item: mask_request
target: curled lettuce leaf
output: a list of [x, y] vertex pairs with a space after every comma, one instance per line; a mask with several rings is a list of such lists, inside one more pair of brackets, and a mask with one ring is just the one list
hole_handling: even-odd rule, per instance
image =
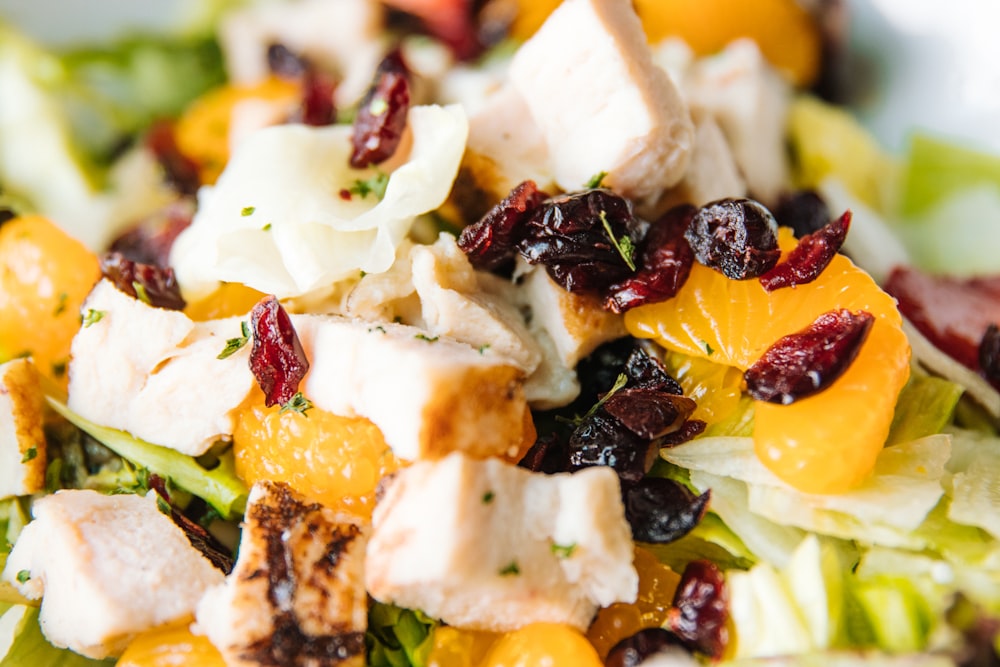
[[80, 655], [68, 650], [56, 648], [45, 639], [38, 622], [39, 609], [21, 605], [14, 605], [5, 610], [0, 618], [0, 667], [110, 667], [115, 664], [113, 660], [98, 661]]

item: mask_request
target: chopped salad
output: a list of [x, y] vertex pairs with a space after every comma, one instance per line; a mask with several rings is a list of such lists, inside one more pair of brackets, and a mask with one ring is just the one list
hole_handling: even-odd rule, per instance
[[546, 0], [299, 0], [295, 2], [221, 2], [184, 31], [53, 52], [0, 22], [0, 529], [0, 665], [497, 667], [519, 665], [994, 665], [1000, 654], [1000, 267], [989, 247], [1000, 212], [1000, 157], [919, 133], [903, 155], [889, 155], [836, 98], [845, 6], [778, 0]]

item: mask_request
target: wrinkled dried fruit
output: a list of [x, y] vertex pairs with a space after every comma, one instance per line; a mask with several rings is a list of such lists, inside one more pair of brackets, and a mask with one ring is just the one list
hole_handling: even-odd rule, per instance
[[854, 313], [843, 309], [824, 313], [805, 329], [779, 339], [745, 373], [748, 392], [757, 400], [787, 405], [821, 391], [834, 382], [854, 361], [874, 322], [874, 316], [862, 310]]
[[406, 124], [410, 101], [409, 71], [400, 52], [397, 48], [386, 55], [377, 68], [372, 85], [360, 103], [353, 125], [352, 141], [353, 151], [349, 161], [352, 167], [361, 168], [379, 164], [393, 155], [399, 146]]
[[802, 238], [817, 231], [827, 225], [832, 217], [826, 202], [816, 192], [809, 190], [801, 190], [790, 194], [782, 196], [773, 213], [778, 225], [792, 228], [796, 238]]
[[698, 262], [721, 272], [730, 279], [741, 280], [759, 277], [773, 267], [780, 257], [776, 234], [777, 223], [768, 209], [758, 202], [750, 199], [723, 199], [705, 205], [697, 211], [685, 233], [685, 237], [690, 245]]
[[697, 209], [690, 205], [681, 205], [670, 210], [658, 221], [651, 225], [642, 243], [637, 272], [619, 283], [609, 286], [604, 301], [604, 308], [618, 314], [644, 304], [662, 301], [674, 296], [687, 279], [694, 259], [694, 254], [684, 235]]
[[644, 629], [620, 641], [611, 648], [605, 661], [606, 667], [638, 667], [646, 660], [655, 655], [673, 650], [686, 650], [681, 647], [679, 639], [671, 632], [663, 628], [656, 627]]
[[695, 401], [689, 398], [659, 390], [638, 387], [620, 390], [613, 395], [603, 404], [603, 408], [633, 433], [642, 438], [652, 440], [676, 431], [694, 411], [696, 407]]
[[280, 78], [293, 79], [303, 76], [310, 67], [309, 63], [303, 58], [293, 52], [282, 43], [273, 43], [268, 46], [267, 53], [268, 67], [271, 73]]
[[552, 433], [543, 437], [539, 437], [518, 463], [518, 466], [535, 472], [541, 472], [547, 474], [553, 474], [567, 471], [569, 467], [568, 460], [568, 450], [557, 434]]
[[250, 325], [253, 336], [253, 344], [249, 361], [251, 370], [264, 394], [266, 407], [287, 404], [297, 394], [299, 384], [308, 371], [309, 364], [296, 332], [287, 313], [274, 296], [267, 296], [255, 305], [250, 314]]
[[727, 617], [728, 595], [723, 574], [719, 568], [709, 561], [697, 560], [687, 565], [676, 590], [673, 602], [674, 607], [669, 611], [666, 626], [691, 650], [698, 651], [716, 659], [721, 657], [728, 641]]
[[660, 448], [673, 447], [693, 439], [705, 431], [707, 424], [705, 421], [699, 419], [689, 420], [686, 421], [675, 431], [666, 435], [660, 442]]
[[170, 121], [158, 121], [149, 128], [145, 139], [145, 143], [163, 169], [168, 184], [176, 190], [180, 195], [196, 195], [201, 184], [198, 165], [180, 151], [175, 139], [174, 126]]
[[995, 323], [991, 323], [984, 334], [979, 347], [979, 364], [986, 378], [994, 383], [1000, 382], [1000, 329]]
[[299, 122], [311, 126], [326, 126], [336, 123], [337, 114], [334, 102], [334, 94], [336, 87], [336, 81], [329, 75], [312, 68], [309, 68], [302, 80], [302, 100], [300, 108], [292, 117], [292, 122]]
[[121, 253], [111, 252], [103, 256], [100, 263], [103, 276], [113, 282], [119, 290], [152, 306], [167, 309], [182, 310], [187, 305], [181, 294], [172, 268], [135, 262], [125, 258]]
[[178, 235], [191, 224], [195, 207], [194, 198], [184, 198], [169, 204], [122, 234], [111, 243], [110, 250], [122, 254], [126, 259], [136, 262], [164, 267], [168, 267], [171, 248]]
[[659, 360], [652, 356], [640, 345], [635, 345], [625, 362], [624, 369], [629, 381], [629, 386], [653, 389], [678, 395], [682, 394], [683, 390], [679, 383], [667, 372]]
[[439, 0], [432, 2], [417, 0], [385, 0], [385, 4], [416, 16], [422, 21], [428, 33], [447, 46], [458, 60], [468, 60], [480, 54], [483, 50], [484, 46], [476, 20], [476, 10], [487, 3], [471, 0]]
[[814, 281], [828, 265], [843, 245], [850, 226], [851, 212], [847, 211], [841, 216], [813, 233], [803, 237], [783, 262], [778, 264], [759, 278], [765, 290], [769, 292], [780, 288], [804, 284]]
[[474, 266], [481, 269], [494, 269], [513, 257], [517, 251], [516, 244], [526, 230], [524, 223], [528, 214], [541, 204], [549, 196], [538, 189], [534, 181], [528, 180], [518, 185], [500, 202], [495, 206], [479, 221], [463, 229], [458, 240], [458, 244]]
[[636, 482], [642, 479], [651, 464], [654, 451], [651, 441], [638, 436], [626, 428], [617, 420], [600, 409], [593, 415], [587, 418], [573, 431], [568, 441], [569, 457], [569, 470], [573, 471], [592, 466], [608, 466], [614, 469], [621, 479], [627, 482]]
[[632, 529], [633, 537], [636, 541], [649, 543], [664, 544], [680, 539], [700, 523], [708, 506], [710, 498], [710, 490], [698, 496], [675, 480], [656, 477], [647, 477], [623, 488], [623, 495], [626, 517]]
[[527, 218], [527, 229], [518, 243], [519, 252], [530, 264], [543, 264], [554, 281], [570, 292], [602, 293], [607, 287], [626, 278], [634, 272], [635, 249], [643, 234], [642, 222], [633, 215], [631, 202], [605, 189], [592, 189], [550, 199], [541, 204]]

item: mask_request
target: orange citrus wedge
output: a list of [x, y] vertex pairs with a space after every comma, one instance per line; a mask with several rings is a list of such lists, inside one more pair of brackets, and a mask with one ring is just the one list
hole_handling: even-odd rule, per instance
[[[869, 474], [889, 432], [897, 396], [908, 378], [910, 349], [894, 299], [880, 289], [870, 276], [842, 255], [837, 255], [815, 282], [767, 293], [757, 280], [734, 281], [714, 270], [696, 263], [685, 286], [674, 299], [637, 308], [626, 314], [626, 326], [632, 335], [655, 339], [665, 348], [745, 370], [781, 337], [802, 330], [821, 314], [834, 309], [864, 310], [875, 316], [875, 322], [855, 361], [842, 376], [822, 392], [785, 406], [755, 401], [754, 445], [759, 458], [774, 474], [801, 491], [834, 494], [855, 486]], [[784, 254], [796, 244], [789, 230], [783, 228], [779, 241]]]

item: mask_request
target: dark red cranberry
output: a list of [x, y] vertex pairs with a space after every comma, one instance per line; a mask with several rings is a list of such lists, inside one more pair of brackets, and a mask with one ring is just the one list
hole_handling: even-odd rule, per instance
[[767, 349], [760, 359], [744, 373], [748, 392], [757, 400], [787, 405], [821, 391], [842, 375], [855, 359], [874, 322], [874, 317], [866, 311], [851, 312], [843, 309], [822, 314], [805, 329], [780, 339]]
[[253, 340], [249, 363], [252, 372], [264, 394], [266, 407], [288, 404], [297, 392], [299, 384], [308, 371], [309, 364], [296, 332], [287, 313], [274, 296], [267, 296], [257, 303], [251, 311], [250, 324]]
[[705, 654], [714, 659], [721, 658], [729, 639], [726, 623], [728, 618], [728, 594], [723, 574], [719, 568], [709, 561], [697, 560], [688, 564], [681, 578], [673, 600], [673, 608], [669, 609], [666, 625], [689, 649]]
[[635, 345], [624, 364], [624, 370], [629, 380], [629, 386], [653, 389], [678, 395], [684, 394], [680, 384], [672, 377], [667, 372], [659, 360], [649, 354], [642, 345]]
[[387, 4], [419, 18], [427, 32], [447, 46], [458, 60], [469, 60], [482, 53], [484, 46], [481, 40], [477, 23], [476, 10], [483, 3], [478, 0], [385, 0]]
[[541, 472], [547, 474], [553, 474], [567, 471], [569, 467], [568, 458], [569, 454], [566, 446], [554, 432], [542, 437], [539, 437], [518, 464], [518, 466], [535, 472]]
[[457, 243], [475, 267], [488, 270], [496, 268], [513, 257], [517, 251], [516, 244], [527, 229], [525, 223], [527, 215], [544, 201], [549, 196], [538, 189], [534, 181], [528, 180], [519, 184], [500, 202], [495, 206], [479, 221], [463, 229]]
[[801, 190], [789, 194], [783, 195], [773, 213], [778, 225], [792, 228], [796, 238], [802, 238], [819, 230], [828, 224], [831, 219], [831, 213], [825, 201], [813, 190]]
[[695, 402], [690, 398], [654, 389], [636, 387], [623, 389], [611, 395], [603, 405], [604, 410], [619, 421], [630, 431], [642, 438], [650, 440], [662, 437], [677, 430], [693, 412], [696, 407]]
[[842, 247], [849, 229], [851, 218], [851, 211], [846, 211], [842, 216], [813, 233], [803, 237], [785, 259], [759, 278], [765, 290], [769, 292], [780, 288], [804, 284], [814, 281], [829, 264]]
[[181, 195], [195, 195], [201, 184], [197, 163], [186, 156], [181, 152], [176, 143], [173, 124], [168, 121], [158, 121], [151, 126], [147, 133], [145, 143], [163, 169], [167, 182]]
[[194, 198], [183, 198], [170, 204], [137, 224], [113, 241], [110, 247], [111, 251], [120, 253], [127, 259], [140, 263], [165, 267], [169, 265], [170, 252], [173, 244], [179, 234], [191, 224], [195, 207]]
[[615, 644], [609, 652], [605, 661], [606, 667], [639, 667], [646, 660], [658, 654], [675, 650], [687, 651], [682, 646], [678, 638], [672, 633], [664, 628], [654, 627], [641, 630]]
[[684, 235], [697, 209], [689, 204], [672, 208], [658, 221], [651, 225], [642, 243], [642, 250], [639, 255], [637, 272], [619, 283], [609, 286], [604, 301], [604, 308], [618, 314], [644, 304], [662, 301], [674, 296], [687, 280], [694, 260], [694, 254]]
[[320, 127], [336, 123], [337, 114], [334, 102], [334, 94], [336, 87], [336, 82], [333, 77], [323, 72], [310, 68], [302, 78], [302, 100], [299, 110], [293, 115], [292, 120], [306, 125]]
[[979, 346], [979, 363], [985, 377], [993, 383], [1000, 383], [1000, 329], [995, 323], [991, 323], [987, 328], [983, 336]]
[[636, 482], [643, 478], [652, 463], [652, 456], [655, 452], [652, 442], [633, 433], [620, 422], [606, 413], [603, 409], [599, 409], [579, 425], [570, 436], [568, 444], [569, 456], [569, 470], [573, 471], [594, 466], [607, 466], [613, 468], [622, 480], [629, 482]]
[[289, 79], [297, 79], [305, 75], [306, 71], [311, 68], [310, 64], [304, 59], [281, 43], [273, 43], [268, 46], [267, 55], [268, 66], [271, 73], [280, 78]]
[[227, 574], [231, 571], [234, 565], [234, 558], [231, 550], [227, 548], [206, 529], [190, 519], [175, 507], [171, 506], [171, 518], [176, 525], [181, 528], [191, 545], [200, 552], [218, 569]]
[[112, 252], [104, 255], [101, 259], [102, 275], [114, 283], [119, 290], [152, 306], [166, 309], [181, 310], [186, 306], [172, 268], [140, 263], [126, 259], [121, 253]]
[[896, 267], [883, 285], [885, 290], [897, 299], [900, 311], [933, 345], [970, 369], [980, 371], [979, 350], [983, 335], [989, 325], [1000, 321], [1000, 275], [965, 279], [924, 273], [912, 267]]
[[519, 252], [530, 264], [543, 264], [550, 276], [567, 291], [601, 293], [609, 286], [626, 278], [634, 272], [635, 249], [643, 233], [641, 222], [633, 215], [631, 202], [605, 189], [592, 189], [550, 199], [539, 205], [527, 218], [527, 230], [518, 244]]
[[705, 431], [707, 423], [702, 420], [694, 419], [689, 419], [683, 423], [679, 429], [666, 435], [660, 442], [660, 448], [673, 447], [693, 439]]
[[350, 160], [351, 167], [362, 168], [379, 164], [394, 155], [401, 141], [406, 124], [410, 101], [410, 90], [409, 71], [398, 48], [386, 55], [377, 68], [372, 85], [360, 103], [353, 125], [352, 142], [353, 150]]
[[685, 237], [690, 245], [698, 262], [715, 269], [734, 280], [741, 280], [759, 277], [771, 269], [777, 262], [780, 256], [776, 235], [776, 222], [768, 209], [758, 202], [750, 199], [724, 199], [707, 204], [698, 210], [685, 233]]
[[687, 534], [700, 523], [707, 509], [710, 498], [710, 490], [697, 497], [686, 487], [675, 480], [656, 477], [645, 477], [637, 482], [622, 486], [626, 517], [632, 529], [633, 538], [640, 542], [664, 544], [676, 541]]

